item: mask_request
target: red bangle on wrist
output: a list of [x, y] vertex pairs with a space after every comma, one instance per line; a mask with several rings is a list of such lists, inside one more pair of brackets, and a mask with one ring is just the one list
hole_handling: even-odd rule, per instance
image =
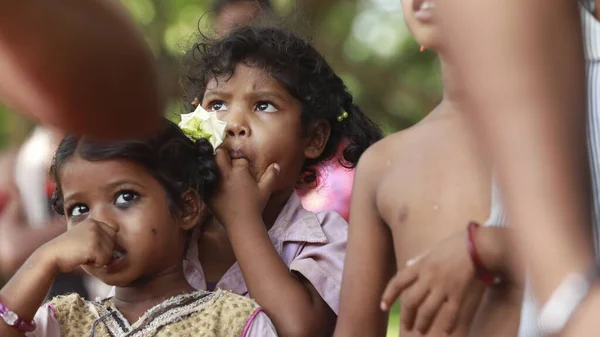
[[482, 262], [478, 253], [474, 238], [474, 231], [481, 226], [476, 222], [473, 221], [468, 224], [467, 231], [467, 249], [469, 253], [471, 259], [475, 268], [476, 274], [481, 281], [486, 285], [490, 285], [495, 284], [499, 282], [499, 278], [486, 268]]

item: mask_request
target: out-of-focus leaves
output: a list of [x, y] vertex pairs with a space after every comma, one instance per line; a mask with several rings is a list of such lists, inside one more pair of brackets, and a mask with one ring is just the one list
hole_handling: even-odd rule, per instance
[[[287, 17], [292, 16], [300, 33], [311, 38], [318, 50], [322, 52], [353, 93], [358, 104], [389, 133], [412, 125], [419, 120], [438, 103], [441, 93], [439, 73], [435, 57], [431, 52], [420, 53], [418, 45], [412, 39], [403, 23], [399, 0], [271, 0], [275, 13]], [[174, 99], [169, 109], [172, 114], [181, 112], [176, 98], [178, 93], [177, 80], [179, 73], [177, 58], [194, 40], [199, 28], [206, 34], [213, 34], [212, 0], [121, 0], [139, 25], [161, 66], [165, 84]], [[7, 109], [0, 109], [0, 146], [19, 138], [23, 128], [16, 128], [18, 117], [7, 117]]]

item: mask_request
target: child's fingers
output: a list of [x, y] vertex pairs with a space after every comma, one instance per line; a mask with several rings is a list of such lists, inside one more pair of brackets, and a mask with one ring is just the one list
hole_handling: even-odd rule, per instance
[[453, 332], [457, 325], [460, 314], [460, 310], [463, 305], [465, 301], [465, 294], [467, 289], [466, 285], [457, 289], [457, 293], [452, 295], [444, 306], [446, 313], [442, 321], [444, 326], [446, 326], [445, 330], [449, 332], [449, 333]]
[[278, 164], [274, 163], [268, 167], [261, 177], [258, 183], [259, 190], [263, 198], [266, 199], [269, 197], [274, 187], [280, 172], [280, 168]]
[[417, 312], [417, 316], [415, 322], [415, 329], [423, 334], [427, 333], [444, 303], [445, 303], [447, 299], [446, 295], [442, 292], [436, 291], [432, 291], [427, 298], [419, 308]]
[[111, 226], [103, 222], [101, 222], [93, 220], [99, 227], [102, 231], [103, 232], [107, 234], [109, 238], [110, 238], [114, 241], [115, 238], [116, 240], [116, 236], [118, 231], [118, 227], [116, 226]]
[[397, 273], [388, 283], [383, 293], [381, 301], [381, 311], [388, 311], [394, 302], [401, 294], [407, 287], [414, 283], [418, 276], [418, 272], [417, 268], [405, 268], [405, 269]]
[[215, 160], [220, 170], [222, 171], [230, 169], [232, 165], [227, 152], [226, 150], [222, 148], [218, 148], [216, 151], [215, 156]]
[[430, 291], [429, 287], [423, 282], [417, 282], [410, 287], [402, 296], [400, 301], [401, 305], [401, 320], [406, 329], [410, 331], [413, 329], [416, 315], [417, 311], [419, 308], [429, 295]]
[[90, 253], [91, 255], [89, 262], [96, 267], [100, 267], [108, 265], [112, 261], [112, 257], [114, 248], [114, 244], [112, 240], [108, 236], [106, 233], [103, 233], [96, 244], [92, 249]]
[[444, 329], [447, 334], [452, 334], [457, 326], [460, 314], [460, 304], [453, 300], [447, 300], [442, 306], [438, 314], [438, 319], [440, 323], [440, 326]]

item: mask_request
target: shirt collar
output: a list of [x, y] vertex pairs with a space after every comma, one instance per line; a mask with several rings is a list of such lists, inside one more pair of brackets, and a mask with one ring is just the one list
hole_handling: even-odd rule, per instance
[[302, 242], [323, 244], [328, 242], [327, 238], [322, 229], [321, 224], [317, 215], [305, 209], [302, 205], [300, 197], [294, 191], [283, 208], [273, 226], [269, 231], [270, 239], [280, 254], [281, 248], [284, 242]]

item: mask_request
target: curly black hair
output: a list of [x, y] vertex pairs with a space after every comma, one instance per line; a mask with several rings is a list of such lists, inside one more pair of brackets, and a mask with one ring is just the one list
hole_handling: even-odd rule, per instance
[[[337, 75], [319, 52], [307, 41], [290, 31], [270, 26], [242, 26], [220, 38], [212, 39], [200, 33], [201, 41], [196, 43], [185, 55], [181, 83], [186, 96], [185, 101], [190, 102], [195, 98], [201, 99], [204, 95], [207, 84], [211, 79], [232, 75], [236, 66], [240, 63], [262, 69], [280, 83], [296, 98], [301, 102], [301, 115], [304, 129], [316, 121], [324, 120], [328, 122], [331, 128], [331, 134], [322, 155], [315, 159], [307, 159], [302, 169], [302, 183], [310, 184], [316, 182], [318, 165], [333, 158], [343, 141], [348, 141], [343, 150], [340, 164], [347, 168], [355, 167], [361, 155], [369, 146], [383, 137], [381, 129], [368, 118], [358, 106], [353, 103], [353, 98], [341, 78]], [[339, 117], [346, 112], [348, 117], [338, 120]]]
[[61, 142], [56, 152], [50, 171], [51, 175], [57, 184], [52, 200], [52, 207], [59, 214], [64, 215], [63, 198], [60, 181], [60, 170], [75, 154], [86, 161], [99, 161], [111, 159], [125, 159], [136, 163], [144, 167], [152, 176], [158, 180], [166, 191], [169, 199], [171, 212], [178, 214], [185, 214], [188, 210], [186, 202], [182, 197], [184, 193], [191, 189], [195, 190], [203, 200], [209, 198], [216, 187], [219, 175], [218, 169], [213, 155], [214, 151], [212, 146], [208, 140], [202, 138], [195, 142], [186, 137], [178, 126], [164, 118], [160, 131], [152, 138], [140, 140], [106, 141], [95, 141], [72, 135], [67, 135]]

